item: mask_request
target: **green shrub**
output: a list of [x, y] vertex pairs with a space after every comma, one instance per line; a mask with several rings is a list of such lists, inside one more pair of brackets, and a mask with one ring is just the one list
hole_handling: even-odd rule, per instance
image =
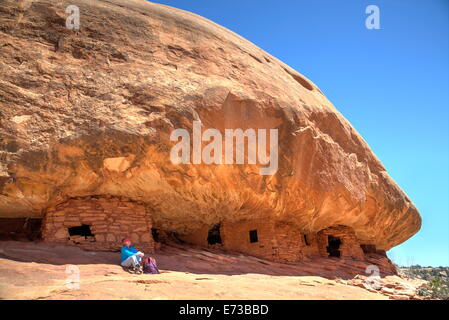
[[430, 291], [430, 295], [432, 298], [445, 299], [449, 299], [449, 290], [448, 285], [438, 276], [429, 282]]

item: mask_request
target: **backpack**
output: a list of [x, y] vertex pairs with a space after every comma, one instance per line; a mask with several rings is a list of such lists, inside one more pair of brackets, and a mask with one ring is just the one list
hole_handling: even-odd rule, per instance
[[144, 259], [143, 268], [143, 272], [146, 274], [158, 274], [160, 273], [156, 263], [156, 261], [154, 258], [150, 257], [151, 258], [146, 258]]

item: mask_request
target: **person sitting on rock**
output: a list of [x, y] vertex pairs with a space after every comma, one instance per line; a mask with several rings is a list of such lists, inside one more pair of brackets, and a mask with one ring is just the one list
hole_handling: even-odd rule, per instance
[[136, 273], [140, 274], [143, 272], [142, 267], [142, 258], [144, 257], [144, 253], [137, 250], [132, 244], [132, 240], [129, 238], [124, 238], [122, 242], [123, 242], [123, 246], [121, 249], [121, 264], [125, 269], [132, 270]]

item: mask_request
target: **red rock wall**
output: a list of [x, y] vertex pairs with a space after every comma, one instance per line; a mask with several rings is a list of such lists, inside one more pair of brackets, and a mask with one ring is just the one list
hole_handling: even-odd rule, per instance
[[[47, 210], [43, 223], [42, 238], [47, 241], [61, 242], [74, 245], [79, 245], [87, 249], [98, 250], [118, 250], [122, 245], [121, 241], [125, 237], [132, 237], [135, 247], [147, 253], [154, 252], [154, 243], [151, 231], [152, 224], [151, 219], [151, 215], [144, 205], [124, 198], [102, 198], [89, 197], [78, 199], [71, 199], [65, 202]], [[90, 225], [90, 227], [93, 237], [69, 236], [68, 228], [83, 225]]]
[[[308, 260], [313, 258], [316, 257], [321, 257], [320, 249], [319, 248], [318, 237], [316, 233], [301, 233], [301, 236], [303, 244], [302, 251], [304, 256], [304, 260]], [[305, 237], [307, 238], [307, 242], [306, 244]]]
[[207, 225], [204, 225], [193, 233], [187, 235], [183, 235], [179, 236], [179, 239], [186, 242], [191, 244], [195, 244], [201, 246], [208, 246], [208, 235], [209, 229]]

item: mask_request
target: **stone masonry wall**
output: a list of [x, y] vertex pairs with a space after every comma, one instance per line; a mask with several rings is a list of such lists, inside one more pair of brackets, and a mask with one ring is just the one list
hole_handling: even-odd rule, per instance
[[364, 254], [362, 249], [352, 229], [348, 227], [339, 225], [327, 228], [320, 231], [317, 235], [319, 251], [321, 256], [326, 257], [329, 255], [326, 249], [328, 245], [328, 236], [338, 237], [341, 241], [340, 249], [341, 258], [350, 258], [362, 260], [364, 259]]
[[[293, 262], [303, 260], [304, 256], [302, 249], [305, 245], [303, 238], [297, 227], [287, 223], [262, 220], [256, 221], [252, 220], [247, 221], [231, 222], [224, 222], [221, 231], [223, 242], [223, 248], [230, 249], [246, 253], [259, 257], [275, 261], [286, 262]], [[249, 232], [252, 230], [257, 230], [258, 242], [250, 243], [250, 237]]]
[[[81, 198], [71, 199], [54, 207], [47, 209], [43, 223], [42, 237], [46, 241], [60, 242], [75, 245], [79, 245], [87, 249], [96, 250], [118, 250], [122, 245], [122, 239], [126, 237], [132, 237], [135, 247], [147, 253], [154, 253], [154, 243], [151, 231], [152, 224], [151, 219], [151, 214], [143, 204], [135, 202], [125, 198], [103, 197], [87, 197]], [[68, 228], [83, 225], [89, 225], [93, 237], [74, 236], [70, 236]]]
[[[284, 262], [292, 262], [304, 260], [309, 260], [318, 257], [328, 257], [327, 247], [329, 235], [339, 238], [341, 241], [340, 249], [341, 258], [352, 258], [362, 260], [364, 259], [364, 254], [356, 237], [352, 229], [345, 226], [335, 226], [322, 230], [317, 233], [305, 233], [300, 231], [299, 228], [288, 223], [271, 221], [266, 219], [259, 220], [247, 220], [232, 222], [226, 221], [221, 223], [220, 233], [222, 240], [222, 246], [224, 249], [236, 251], [270, 260]], [[193, 233], [179, 237], [186, 242], [204, 246], [208, 245], [207, 239], [209, 227], [205, 225]], [[256, 230], [258, 242], [250, 242], [250, 230]]]
[[[276, 260], [276, 253], [273, 249], [273, 247], [277, 247], [277, 243], [274, 237], [274, 225], [262, 219], [260, 220], [246, 220], [235, 222], [222, 222], [220, 231], [223, 244], [223, 248], [236, 251], [271, 260]], [[258, 241], [253, 243], [250, 242], [250, 237], [249, 232], [252, 230], [257, 230]]]
[[301, 236], [303, 243], [302, 251], [304, 256], [304, 260], [308, 260], [312, 259], [316, 257], [321, 257], [319, 248], [318, 237], [316, 233], [301, 233]]
[[282, 262], [292, 262], [299, 261], [304, 259], [304, 254], [303, 249], [305, 246], [304, 240], [302, 236], [297, 227], [287, 223], [277, 222], [274, 227], [274, 239], [275, 245], [272, 247], [275, 260]]

